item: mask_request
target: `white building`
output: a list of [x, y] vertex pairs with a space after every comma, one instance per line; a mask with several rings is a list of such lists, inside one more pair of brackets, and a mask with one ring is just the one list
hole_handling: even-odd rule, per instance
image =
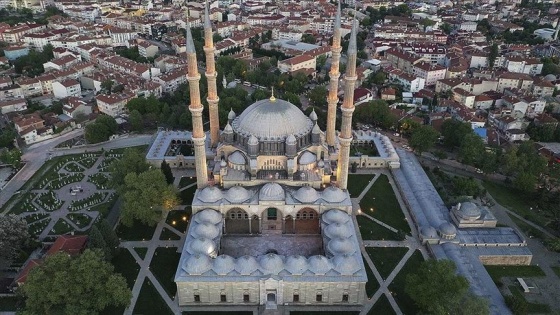
[[52, 87], [54, 96], [59, 99], [65, 98], [73, 96], [74, 97], [79, 97], [81, 94], [81, 89], [80, 84], [77, 80], [73, 79], [67, 79], [62, 81], [56, 81], [52, 83]]

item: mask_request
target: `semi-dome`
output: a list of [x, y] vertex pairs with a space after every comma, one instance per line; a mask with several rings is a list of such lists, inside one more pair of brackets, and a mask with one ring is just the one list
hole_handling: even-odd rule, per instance
[[204, 223], [199, 223], [193, 226], [192, 229], [191, 235], [192, 235], [197, 238], [201, 238], [214, 239], [220, 234], [219, 228], [215, 225], [213, 224], [202, 222]]
[[210, 257], [206, 255], [196, 254], [189, 257], [185, 262], [182, 267], [182, 269], [191, 275], [200, 275], [211, 269], [212, 265], [212, 261]]
[[303, 203], [312, 203], [319, 199], [319, 195], [318, 193], [313, 187], [309, 186], [303, 186], [297, 190], [294, 195], [294, 198]]
[[259, 195], [259, 199], [262, 200], [284, 200], [285, 198], [285, 193], [283, 187], [276, 183], [266, 183], [260, 190]]
[[352, 254], [356, 252], [355, 247], [354, 247], [352, 242], [347, 238], [335, 238], [330, 241], [327, 245], [328, 250], [334, 255], [341, 255]]
[[222, 214], [217, 211], [210, 209], [206, 209], [201, 211], [200, 211], [195, 214], [195, 221], [198, 223], [204, 223], [204, 222], [212, 224], [216, 224], [222, 221]]
[[244, 187], [240, 186], [233, 186], [226, 192], [226, 196], [225, 197], [229, 202], [238, 203], [242, 202], [248, 199], [249, 198], [249, 194], [247, 190]]
[[216, 244], [211, 240], [206, 238], [200, 237], [201, 238], [196, 238], [190, 242], [188, 243], [188, 247], [187, 251], [192, 254], [212, 255], [216, 253]]
[[263, 99], [251, 105], [240, 115], [233, 121], [233, 128], [239, 133], [244, 134], [255, 135], [259, 140], [274, 139], [283, 139], [289, 135], [294, 134], [306, 134], [312, 127], [312, 122], [301, 110], [294, 105], [286, 101], [279, 99]]
[[459, 207], [458, 211], [461, 217], [468, 220], [474, 220], [478, 219], [481, 215], [481, 211], [479, 207], [475, 204], [471, 202], [465, 202], [458, 205]]
[[243, 154], [239, 151], [236, 151], [234, 152], [228, 156], [228, 162], [238, 165], [244, 165], [246, 164], [246, 160]]
[[424, 226], [426, 227], [422, 227], [420, 232], [423, 238], [427, 238], [431, 239], [438, 238], [436, 229], [431, 226]]
[[349, 222], [350, 218], [348, 214], [340, 210], [336, 209], [332, 209], [323, 213], [323, 214], [321, 218], [324, 222], [328, 224], [339, 223], [344, 223]]
[[308, 151], [305, 151], [299, 158], [299, 164], [306, 165], [316, 162], [316, 155]]
[[330, 271], [333, 267], [332, 263], [324, 256], [320, 255], [317, 255], [313, 256], [308, 259], [309, 269], [312, 272], [317, 275], [323, 275]]
[[293, 275], [301, 275], [309, 268], [307, 260], [305, 257], [298, 255], [296, 256], [291, 256], [287, 257], [285, 265], [285, 269]]
[[342, 238], [348, 238], [354, 234], [352, 230], [348, 224], [346, 223], [332, 223], [334, 224], [329, 224], [324, 230], [324, 234], [331, 239]]
[[235, 266], [235, 261], [231, 256], [227, 255], [218, 255], [214, 260], [212, 269], [219, 275], [225, 275], [234, 270]]
[[346, 195], [342, 190], [337, 187], [334, 186], [330, 186], [323, 190], [321, 197], [326, 201], [330, 203], [339, 203], [345, 200], [346, 199]]
[[249, 275], [259, 269], [259, 265], [255, 258], [251, 256], [243, 256], [239, 258], [238, 258], [235, 265], [235, 269], [239, 274], [244, 275]]
[[273, 253], [269, 253], [260, 257], [260, 262], [261, 270], [266, 273], [272, 274], [276, 274], [283, 270], [284, 268], [284, 264], [282, 259], [280, 256]]
[[352, 275], [360, 269], [360, 265], [355, 256], [356, 255], [338, 255], [332, 258], [332, 262], [336, 271], [337, 271], [343, 275]]
[[454, 225], [448, 222], [443, 222], [438, 228], [440, 233], [444, 238], [451, 239], [455, 237], [456, 235], [456, 229]]
[[198, 197], [198, 199], [204, 202], [212, 203], [217, 201], [223, 198], [222, 191], [218, 188], [215, 186], [208, 186], [201, 190], [197, 197]]

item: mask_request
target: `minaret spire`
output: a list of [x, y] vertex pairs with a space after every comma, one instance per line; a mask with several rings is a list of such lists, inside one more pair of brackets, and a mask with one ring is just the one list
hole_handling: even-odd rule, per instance
[[339, 138], [340, 148], [338, 157], [337, 180], [339, 187], [344, 190], [347, 188], [349, 161], [350, 145], [353, 138], [352, 133], [352, 116], [355, 108], [353, 98], [354, 100], [354, 89], [357, 78], [356, 71], [357, 49], [357, 42], [356, 38], [357, 34], [357, 24], [355, 16], [352, 22], [352, 29], [347, 54], [347, 66], [344, 78], [345, 82], [344, 91], [344, 100], [341, 107], [342, 115], [342, 120], [341, 131], [338, 138]]
[[331, 48], [332, 56], [331, 68], [329, 74], [330, 79], [329, 88], [329, 92], [327, 100], [328, 104], [327, 122], [326, 139], [328, 146], [333, 147], [335, 146], [335, 140], [336, 108], [338, 100], [338, 82], [340, 74], [339, 72], [340, 54], [342, 49], [341, 44], [341, 5], [339, 0], [335, 20], [333, 34], [333, 39]]
[[217, 93], [217, 88], [216, 83], [217, 77], [217, 73], [215, 69], [215, 63], [214, 54], [215, 50], [213, 42], [213, 34], [209, 14], [208, 2], [206, 0], [205, 5], [204, 28], [204, 34], [205, 42], [204, 49], [206, 60], [206, 72], [205, 74], [207, 78], [208, 88], [208, 94], [207, 99], [209, 106], [210, 130], [210, 143], [211, 147], [216, 147], [219, 140], [219, 120], [218, 105], [219, 99]]
[[189, 24], [187, 21], [186, 32], [186, 41], [187, 63], [188, 68], [187, 79], [189, 83], [190, 101], [189, 109], [192, 115], [192, 127], [193, 125], [192, 139], [194, 144], [196, 173], [197, 181], [197, 188], [201, 189], [207, 186], [208, 182], [207, 168], [205, 146], [205, 142], [206, 136], [203, 129], [202, 115], [203, 107], [201, 102], [199, 82], [201, 77], [198, 71], [197, 61], [195, 48]]

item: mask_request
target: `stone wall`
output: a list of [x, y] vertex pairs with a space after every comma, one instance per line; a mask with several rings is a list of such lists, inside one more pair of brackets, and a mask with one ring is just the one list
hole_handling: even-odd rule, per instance
[[479, 258], [483, 265], [530, 265], [532, 259], [532, 255], [480, 255]]

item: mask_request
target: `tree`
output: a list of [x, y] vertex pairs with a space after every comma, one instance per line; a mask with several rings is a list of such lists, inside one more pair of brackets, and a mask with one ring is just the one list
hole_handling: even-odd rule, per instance
[[471, 134], [473, 133], [471, 125], [468, 123], [461, 122], [457, 120], [453, 119], [448, 119], [443, 122], [441, 127], [442, 131], [441, 131], [443, 138], [443, 143], [446, 147], [450, 148], [459, 147], [467, 134]]
[[424, 152], [433, 147], [436, 142], [438, 138], [438, 133], [432, 126], [422, 125], [414, 130], [411, 135], [409, 142], [410, 146], [417, 152], [420, 153]]
[[141, 113], [137, 110], [133, 110], [130, 114], [128, 118], [130, 124], [133, 131], [141, 131], [143, 128], [143, 119]]
[[107, 245], [101, 233], [95, 224], [90, 230], [88, 240], [88, 248], [92, 249], [96, 249], [100, 250], [103, 254], [106, 261], [110, 261], [112, 258], [112, 251]]
[[110, 136], [114, 135], [118, 129], [118, 125], [116, 121], [113, 117], [106, 115], [100, 115], [94, 122], [87, 125], [85, 131], [85, 138], [88, 143], [97, 143], [109, 140]]
[[0, 217], [0, 270], [9, 265], [11, 261], [26, 244], [30, 239], [30, 237], [26, 221], [13, 214]]
[[261, 89], [257, 89], [252, 93], [251, 97], [254, 102], [255, 102], [259, 100], [265, 99], [270, 97], [266, 91]]
[[144, 156], [141, 151], [133, 148], [128, 148], [124, 150], [122, 158], [113, 162], [110, 166], [111, 180], [114, 187], [120, 189], [124, 182], [125, 176], [130, 173], [139, 174], [146, 171], [150, 168], [150, 164], [147, 163]]
[[488, 62], [490, 68], [494, 67], [495, 61], [499, 54], [499, 48], [496, 42], [492, 44], [490, 52], [488, 56]]
[[327, 58], [325, 54], [318, 56], [316, 59], [316, 67], [318, 71], [322, 71], [320, 70], [325, 66]]
[[316, 38], [311, 34], [303, 34], [302, 37], [301, 41], [304, 43], [315, 44], [316, 42]]
[[0, 161], [6, 164], [9, 164], [18, 169], [21, 164], [22, 153], [20, 149], [14, 148], [15, 149], [7, 150], [3, 150], [0, 154]]
[[111, 79], [107, 79], [107, 80], [102, 81], [100, 86], [102, 90], [106, 93], [110, 95], [112, 91], [112, 86], [113, 88], [114, 83]]
[[169, 184], [173, 184], [174, 178], [172, 171], [168, 163], [164, 160], [163, 160], [161, 164], [161, 170], [165, 177], [167, 183]]
[[82, 254], [75, 257], [71, 257], [65, 253], [60, 253], [47, 257], [43, 263], [30, 271], [25, 283], [21, 288], [23, 295], [27, 297], [24, 314], [97, 314], [109, 306], [126, 307], [130, 302], [132, 295], [123, 276], [114, 272], [114, 267], [109, 263], [103, 260], [100, 252], [94, 250], [86, 249]]
[[120, 241], [116, 233], [113, 228], [106, 219], [103, 219], [96, 224], [96, 225], [100, 232], [106, 244], [111, 250], [114, 256], [119, 250]]
[[449, 35], [451, 33], [452, 29], [451, 25], [448, 23], [446, 22], [442, 24], [440, 28], [445, 34]]
[[150, 225], [156, 224], [161, 218], [166, 216], [168, 211], [174, 208], [178, 205], [178, 200], [173, 186], [166, 183], [165, 177], [161, 171], [157, 169], [152, 169], [139, 174], [133, 173], [128, 174], [125, 178], [122, 213], [121, 214], [121, 222], [130, 227], [136, 219], [144, 223]]
[[454, 262], [447, 260], [437, 260], [431, 259], [423, 262], [417, 270], [406, 277], [405, 287], [405, 291], [415, 302], [419, 307], [422, 313], [435, 314], [452, 314], [451, 309], [454, 305], [458, 305], [463, 298], [467, 293], [469, 285], [468, 281], [463, 277], [455, 274], [456, 268]]
[[318, 107], [325, 106], [327, 105], [327, 96], [328, 92], [326, 88], [323, 86], [317, 86], [311, 90], [308, 95], [311, 105]]
[[379, 85], [384, 84], [387, 79], [387, 75], [382, 71], [378, 71], [375, 75], [373, 75], [371, 80], [372, 82], [373, 83]]
[[468, 133], [464, 138], [461, 143], [459, 151], [459, 156], [463, 163], [467, 164], [472, 165], [479, 161], [485, 151], [485, 147], [482, 139], [477, 135], [473, 133]]

